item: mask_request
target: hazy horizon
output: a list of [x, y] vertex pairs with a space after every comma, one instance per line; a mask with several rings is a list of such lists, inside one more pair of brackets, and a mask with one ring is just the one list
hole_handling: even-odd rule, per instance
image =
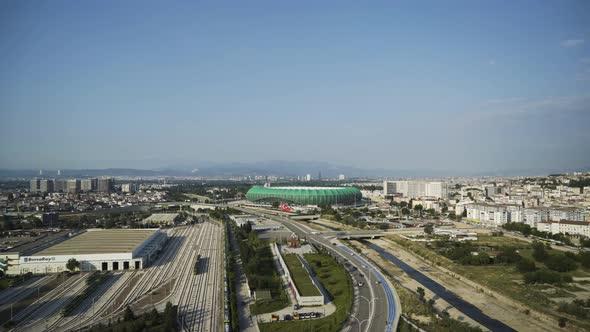
[[75, 2], [56, 1], [39, 3], [6, 0], [0, 4], [0, 123], [0, 169], [160, 168], [175, 165], [193, 165], [278, 160], [295, 161], [308, 160], [368, 169], [425, 169], [473, 172], [506, 169], [586, 169], [590, 164], [590, 5], [587, 1], [492, 3], [467, 1], [421, 4], [402, 2], [301, 2], [293, 3], [257, 2], [223, 4], [215, 3]]

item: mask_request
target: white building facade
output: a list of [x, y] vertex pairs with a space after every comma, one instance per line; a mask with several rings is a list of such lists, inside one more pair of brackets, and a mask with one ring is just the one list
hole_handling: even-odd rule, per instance
[[556, 234], [560, 233], [574, 235], [579, 235], [583, 236], [590, 237], [590, 222], [586, 221], [580, 221], [562, 220], [560, 221], [547, 221], [541, 222], [537, 224], [537, 229], [540, 231], [548, 232], [552, 234]]
[[508, 222], [522, 222], [523, 219], [522, 214], [522, 210], [519, 205], [507, 204], [497, 204], [476, 203], [472, 204], [468, 204], [465, 208], [467, 212], [467, 219], [480, 222], [489, 225], [500, 226]]
[[383, 186], [384, 195], [391, 195], [400, 194], [408, 198], [427, 197], [425, 196], [434, 197], [440, 199], [446, 199], [448, 196], [448, 184], [444, 182], [410, 181], [384, 181]]

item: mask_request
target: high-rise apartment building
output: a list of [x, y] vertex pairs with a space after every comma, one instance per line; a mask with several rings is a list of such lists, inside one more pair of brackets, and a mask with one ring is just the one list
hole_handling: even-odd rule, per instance
[[137, 191], [138, 189], [138, 185], [133, 183], [128, 183], [130, 184], [122, 184], [121, 186], [122, 192], [133, 193]]
[[57, 192], [65, 192], [67, 189], [67, 180], [63, 179], [58, 179], [54, 180], [54, 191]]
[[98, 179], [98, 181], [97, 190], [100, 192], [111, 192], [113, 191], [114, 183], [114, 179], [110, 178], [105, 178], [101, 179]]
[[42, 192], [46, 193], [50, 193], [54, 191], [54, 181], [52, 180], [46, 179], [42, 179], [41, 181], [40, 179], [39, 191]]
[[66, 191], [69, 193], [76, 193], [80, 191], [80, 185], [81, 187], [80, 180], [78, 179], [68, 179], [66, 183]]
[[89, 179], [82, 179], [81, 182], [81, 190], [84, 191], [93, 191], [97, 190], [98, 180], [97, 178], [91, 178]]
[[384, 195], [391, 195], [400, 194], [405, 197], [413, 199], [414, 198], [429, 196], [441, 199], [446, 199], [448, 196], [448, 187], [447, 183], [443, 182], [412, 181], [384, 181], [383, 186]]
[[39, 192], [40, 190], [40, 179], [36, 178], [35, 178], [30, 181], [30, 192]]

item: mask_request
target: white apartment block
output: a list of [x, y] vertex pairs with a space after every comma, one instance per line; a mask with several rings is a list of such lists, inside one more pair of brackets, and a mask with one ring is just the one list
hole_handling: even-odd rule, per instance
[[577, 221], [585, 221], [585, 219], [588, 214], [585, 210], [573, 207], [561, 207], [557, 208], [552, 208], [549, 213], [549, 220], [554, 221], [566, 220]]
[[559, 221], [549, 221], [541, 222], [537, 224], [537, 229], [540, 231], [548, 232], [552, 234], [556, 234], [560, 233], [567, 234], [565, 233], [580, 235], [590, 237], [590, 221], [580, 221], [564, 220]]
[[529, 208], [525, 208], [522, 213], [523, 217], [523, 222], [534, 228], [537, 228], [538, 223], [548, 221], [550, 213], [549, 209], [541, 207], [533, 207]]
[[82, 179], [81, 181], [80, 179], [81, 186], [81, 190], [84, 191], [91, 191], [94, 189], [92, 185], [92, 179]]
[[428, 196], [440, 199], [446, 199], [448, 196], [448, 187], [447, 183], [443, 182], [412, 181], [384, 181], [383, 186], [384, 195], [388, 195], [401, 194], [405, 197], [413, 199], [415, 198]]
[[508, 222], [522, 222], [523, 220], [521, 206], [512, 204], [498, 204], [474, 203], [466, 206], [467, 214], [467, 219], [475, 220], [488, 225], [500, 226]]

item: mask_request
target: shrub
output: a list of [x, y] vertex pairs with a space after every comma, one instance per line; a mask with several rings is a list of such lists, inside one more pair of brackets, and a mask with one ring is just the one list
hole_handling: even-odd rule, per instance
[[590, 252], [580, 252], [578, 255], [578, 260], [581, 264], [583, 266], [587, 268], [590, 268]]
[[518, 262], [517, 262], [516, 266], [519, 271], [523, 273], [530, 272], [532, 272], [536, 270], [536, 267], [534, 261], [527, 258], [523, 258]]
[[533, 250], [533, 255], [534, 259], [540, 262], [541, 262], [548, 258], [548, 254], [543, 243], [538, 241], [534, 241], [532, 245], [534, 252]]
[[543, 269], [533, 272], [529, 272], [524, 274], [525, 283], [529, 284], [534, 283], [538, 283], [557, 284], [565, 282], [571, 282], [572, 278], [566, 275], [563, 276], [557, 272], [545, 269]]
[[590, 312], [587, 311], [584, 306], [585, 305], [583, 301], [578, 300], [570, 303], [564, 302], [560, 302], [558, 306], [558, 311], [567, 313], [583, 319], [590, 317]]
[[554, 255], [548, 258], [545, 263], [548, 268], [555, 271], [562, 272], [566, 272], [576, 270], [577, 266], [576, 262], [572, 259], [564, 255], [560, 254], [558, 255]]

